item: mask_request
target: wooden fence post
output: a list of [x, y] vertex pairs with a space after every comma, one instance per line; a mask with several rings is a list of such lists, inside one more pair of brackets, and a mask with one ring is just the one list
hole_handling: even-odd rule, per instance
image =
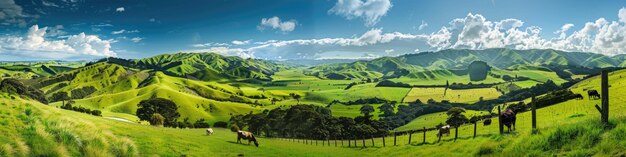
[[337, 138], [335, 134], [334, 138], [334, 142], [336, 148], [337, 146]]
[[343, 137], [339, 137], [342, 139], [340, 139], [341, 143], [342, 148], [344, 146], [344, 142]]
[[595, 105], [596, 109], [600, 112], [601, 116], [601, 123], [606, 126], [608, 123], [608, 107], [609, 109], [608, 100], [609, 93], [608, 90], [608, 71], [604, 70], [601, 74], [601, 100], [602, 108], [600, 108], [597, 104]]
[[[500, 118], [498, 118], [499, 120], [498, 125], [499, 123], [499, 130], [500, 134], [501, 134], [505, 133], [503, 132], [504, 130], [503, 131], [502, 119]], [[501, 115], [501, 106], [498, 106], [498, 117]]]
[[532, 116], [531, 116], [532, 118], [532, 132], [533, 134], [536, 133], [537, 129], [536, 131], [536, 110], [537, 106], [536, 105], [535, 96], [533, 96], [532, 99], [531, 104], [532, 102], [531, 108], [532, 106], [532, 112], [531, 110]]
[[315, 140], [315, 144], [317, 147], [318, 143], [318, 140], [317, 139], [313, 139]]
[[393, 145], [396, 146], [396, 136], [397, 138], [396, 132], [393, 132]]
[[426, 127], [423, 127], [423, 143], [426, 143], [426, 131], [427, 131]]
[[322, 142], [323, 140], [322, 146], [325, 146], [325, 143], [326, 139], [322, 139]]
[[410, 131], [409, 132], [409, 137], [408, 144], [411, 144], [412, 133], [414, 132]]
[[357, 143], [358, 137], [356, 136], [354, 136], [354, 146], [357, 147]]
[[477, 126], [477, 122], [474, 122], [474, 131], [473, 138], [477, 137], [476, 136]]

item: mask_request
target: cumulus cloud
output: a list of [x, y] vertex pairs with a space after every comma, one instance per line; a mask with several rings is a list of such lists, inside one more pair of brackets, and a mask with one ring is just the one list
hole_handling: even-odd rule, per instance
[[116, 7], [116, 12], [124, 12], [125, 10], [125, 8], [123, 7], [118, 7], [117, 9]]
[[327, 12], [342, 16], [350, 20], [356, 18], [362, 18], [365, 22], [365, 26], [372, 26], [379, 22], [382, 17], [385, 16], [392, 6], [390, 0], [337, 0], [336, 5]]
[[[282, 40], [276, 40], [258, 41], [232, 50], [226, 46], [217, 46], [213, 44], [200, 44], [195, 47], [221, 47], [223, 53], [238, 56], [245, 56], [269, 59], [291, 59], [302, 58], [315, 59], [321, 57], [328, 57], [320, 54], [336, 53], [357, 54], [392, 55], [411, 53], [418, 53], [422, 51], [434, 51], [453, 48], [460, 49], [477, 49], [500, 48], [523, 49], [554, 49], [566, 51], [593, 52], [607, 55], [624, 54], [626, 50], [626, 22], [621, 20], [626, 18], [626, 9], [621, 9], [617, 14], [619, 21], [609, 21], [604, 18], [582, 24], [580, 24], [581, 28], [574, 27], [574, 24], [565, 24], [557, 30], [547, 31], [557, 33], [558, 37], [548, 38], [542, 37], [543, 28], [536, 26], [527, 26], [524, 21], [517, 19], [489, 20], [481, 14], [468, 14], [464, 17], [453, 19], [446, 25], [434, 32], [422, 34], [413, 34], [397, 32], [384, 32], [382, 28], [373, 28], [359, 35], [352, 37]], [[357, 58], [363, 57], [362, 55], [351, 55]]]
[[49, 33], [49, 27], [45, 27], [41, 28], [37, 25], [33, 25], [24, 36], [10, 36], [0, 37], [0, 54], [7, 54], [17, 56], [21, 56], [30, 59], [61, 59], [78, 57], [79, 58], [85, 57], [86, 58], [101, 57], [116, 56], [115, 52], [111, 50], [111, 41], [101, 39], [97, 36], [93, 35], [87, 35], [83, 33], [68, 36], [66, 40], [52, 40], [46, 38], [46, 34]]
[[277, 29], [284, 33], [290, 32], [294, 30], [296, 26], [297, 22], [296, 20], [282, 21], [281, 20], [279, 17], [273, 16], [275, 17], [268, 18], [264, 18], [262, 19], [260, 24], [256, 27], [260, 30], [264, 30], [267, 28], [273, 29]]

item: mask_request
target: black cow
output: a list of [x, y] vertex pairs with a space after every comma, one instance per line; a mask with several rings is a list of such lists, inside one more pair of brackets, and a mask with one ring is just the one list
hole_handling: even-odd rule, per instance
[[491, 122], [491, 118], [486, 118], [483, 122], [484, 126], [486, 126], [490, 125], [492, 121]]
[[516, 113], [511, 109], [507, 109], [504, 113], [501, 114], [499, 118], [500, 118], [501, 123], [505, 125], [508, 129], [509, 132], [511, 132], [511, 130], [515, 130], [516, 117]]
[[588, 90], [588, 96], [591, 101], [592, 97], [594, 99], [600, 99], [601, 97], [597, 90]]

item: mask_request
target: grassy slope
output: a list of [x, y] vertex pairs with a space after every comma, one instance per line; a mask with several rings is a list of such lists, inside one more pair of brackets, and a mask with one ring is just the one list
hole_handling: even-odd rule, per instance
[[478, 102], [480, 97], [483, 97], [484, 100], [496, 99], [502, 94], [494, 88], [488, 88], [466, 89], [461, 89], [457, 90], [453, 89], [448, 89], [445, 96], [444, 95], [445, 88], [412, 88], [410, 92], [406, 96], [404, 99], [404, 102], [413, 102], [418, 99], [422, 102], [426, 102], [431, 98], [438, 102], [442, 100], [449, 100], [450, 102], [461, 103], [469, 103]]
[[[445, 122], [448, 117], [445, 112], [439, 112], [437, 113], [433, 113], [424, 115], [419, 117], [415, 119], [403, 126], [398, 128], [394, 129], [394, 131], [399, 131], [414, 130], [418, 128], [431, 128], [441, 123], [441, 124], [445, 124]], [[463, 114], [465, 115], [469, 118], [473, 116], [487, 115], [490, 113], [483, 111], [465, 110], [467, 111]]]

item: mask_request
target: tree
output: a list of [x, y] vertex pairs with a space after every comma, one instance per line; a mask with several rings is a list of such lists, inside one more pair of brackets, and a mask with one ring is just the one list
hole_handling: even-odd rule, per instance
[[162, 126], [164, 123], [165, 119], [162, 115], [158, 113], [154, 113], [154, 115], [153, 113], [150, 119], [150, 124], [153, 125], [158, 126]]
[[65, 100], [69, 100], [71, 98], [69, 97], [67, 92], [56, 92], [58, 93], [54, 93], [50, 99], [52, 100], [50, 101], [63, 101], [62, 105], [66, 104], [65, 103]]
[[458, 107], [454, 107], [450, 109], [449, 109], [446, 114], [448, 115], [448, 120], [447, 118], [446, 123], [452, 126], [457, 127], [467, 122], [468, 120], [468, 118], [464, 115], [462, 114], [466, 111], [462, 108]]
[[478, 81], [485, 80], [488, 74], [490, 69], [489, 65], [485, 62], [481, 61], [474, 61], [468, 66], [468, 70], [469, 76], [471, 81]]
[[157, 113], [164, 117], [163, 126], [175, 126], [176, 122], [180, 115], [177, 111], [177, 105], [173, 102], [169, 100], [161, 98], [152, 98], [154, 99], [143, 100], [138, 104], [138, 108], [136, 112], [137, 116], [142, 120], [150, 121], [153, 115], [153, 114]]
[[383, 117], [392, 116], [394, 114], [395, 104], [396, 103], [385, 103], [378, 107], [378, 109], [383, 113], [382, 115]]
[[374, 110], [375, 112], [374, 107], [370, 106], [372, 105], [366, 104], [364, 105], [360, 108], [360, 112], [366, 116], [366, 117], [370, 115], [370, 113], [374, 112]]

